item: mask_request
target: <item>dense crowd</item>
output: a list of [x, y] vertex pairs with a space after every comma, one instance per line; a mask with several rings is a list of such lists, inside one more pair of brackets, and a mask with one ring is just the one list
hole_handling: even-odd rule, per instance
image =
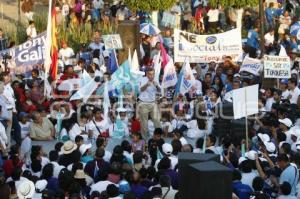
[[[105, 97], [101, 89], [105, 83], [112, 79], [116, 68], [112, 67], [113, 52], [105, 47], [100, 30], [95, 30], [90, 43], [81, 45], [77, 52], [65, 41], [60, 41], [58, 72], [57, 80], [51, 82], [52, 93], [45, 92], [48, 83], [42, 66], [38, 66], [32, 70], [21, 74], [2, 70], [0, 78], [0, 199], [30, 198], [34, 199], [79, 198], [102, 199], [110, 198], [139, 199], [161, 198], [166, 199], [180, 198], [178, 190], [180, 186], [178, 167], [178, 152], [213, 153], [220, 156], [220, 162], [232, 170], [232, 197], [243, 199], [263, 199], [267, 198], [290, 199], [300, 198], [299, 170], [300, 166], [300, 113], [299, 64], [300, 40], [299, 35], [292, 33], [291, 26], [299, 23], [300, 7], [299, 1], [265, 1], [265, 22], [264, 49], [260, 45], [258, 8], [234, 8], [210, 7], [209, 1], [201, 0], [179, 1], [169, 10], [159, 12], [159, 28], [163, 31], [158, 35], [141, 34], [139, 69], [145, 76], [138, 78], [138, 92], [130, 86], [117, 90], [114, 85], [109, 85], [108, 94], [110, 107], [108, 111], [104, 107]], [[240, 15], [243, 29], [247, 34], [244, 44], [244, 54], [254, 58], [260, 57], [262, 51], [269, 55], [278, 55], [282, 46], [291, 60], [291, 79], [279, 79], [275, 84], [266, 84], [262, 73], [257, 75], [239, 71], [242, 62], [234, 62], [231, 57], [224, 55], [223, 62], [190, 63], [195, 80], [190, 90], [186, 93], [177, 93], [175, 87], [163, 89], [155, 77], [154, 62], [158, 55], [165, 49], [169, 57], [173, 57], [173, 27], [199, 34], [220, 33], [236, 27], [238, 23]], [[57, 1], [57, 9], [62, 15], [62, 22], [65, 26], [102, 23], [117, 26], [125, 20], [139, 20], [141, 24], [151, 22], [151, 13], [130, 11], [122, 1], [82, 0]], [[259, 84], [259, 113], [248, 118], [249, 142], [245, 138], [245, 119], [233, 120], [232, 101], [233, 90], [255, 84]], [[87, 84], [93, 80], [95, 88], [86, 99], [84, 95], [71, 101], [79, 88], [59, 89], [65, 81], [72, 79], [88, 80]], [[33, 0], [23, 0], [22, 10], [27, 18], [29, 25], [26, 32], [29, 39], [37, 36], [33, 18]], [[5, 32], [0, 29], [0, 51], [10, 47]], [[184, 63], [174, 63], [178, 75]], [[224, 114], [230, 118], [223, 118]]]

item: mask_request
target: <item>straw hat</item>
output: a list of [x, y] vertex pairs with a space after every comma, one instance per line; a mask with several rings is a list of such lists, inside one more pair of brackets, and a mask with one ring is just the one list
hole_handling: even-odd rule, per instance
[[66, 141], [68, 142], [65, 142], [61, 149], [62, 153], [65, 154], [69, 154], [76, 150], [77, 149], [77, 145], [71, 141]]
[[28, 180], [24, 180], [17, 188], [17, 195], [19, 199], [23, 199], [32, 198], [33, 194], [34, 196], [35, 190], [35, 186], [33, 182]]

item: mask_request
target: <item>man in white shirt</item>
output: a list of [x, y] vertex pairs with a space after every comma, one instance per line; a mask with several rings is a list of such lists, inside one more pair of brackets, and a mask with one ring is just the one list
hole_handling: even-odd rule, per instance
[[28, 28], [26, 29], [27, 37], [31, 39], [36, 37], [37, 36], [37, 32], [35, 26], [34, 21], [30, 21], [29, 24]]
[[156, 93], [161, 90], [158, 84], [158, 83], [154, 81], [154, 70], [153, 68], [149, 68], [146, 74], [146, 77], [141, 78], [139, 85], [140, 90], [139, 99], [140, 101], [138, 105], [138, 112], [141, 123], [141, 132], [143, 139], [147, 140], [148, 136], [147, 132], [148, 126], [148, 119], [150, 114], [155, 127], [156, 128], [160, 127], [158, 108], [156, 102]]
[[279, 88], [282, 92], [281, 98], [283, 99], [281, 100], [285, 100], [289, 98], [288, 97], [290, 93], [288, 89], [288, 79], [282, 79], [280, 82]]
[[99, 181], [91, 186], [91, 189], [90, 194], [94, 191], [98, 191], [100, 193], [104, 191], [106, 191], [107, 186], [111, 184], [113, 184], [118, 187], [118, 185], [113, 183], [108, 180], [107, 181], [108, 176], [108, 172], [106, 171], [101, 171], [103, 172], [99, 172]]
[[72, 48], [68, 47], [67, 43], [64, 41], [62, 41], [62, 47], [59, 51], [59, 57], [63, 62], [66, 65], [72, 65], [72, 62], [71, 58], [75, 56], [75, 54]]
[[102, 112], [99, 108], [95, 108], [93, 112], [94, 114], [94, 119], [89, 122], [88, 127], [88, 131], [89, 137], [93, 137], [96, 140], [100, 133], [101, 134], [105, 132], [108, 132], [109, 128], [109, 126], [107, 118], [103, 118], [102, 113]]
[[290, 96], [289, 94], [288, 99], [289, 99], [291, 104], [296, 104], [298, 103], [298, 99], [300, 94], [300, 90], [297, 86], [297, 80], [294, 78], [292, 78], [288, 80], [288, 87], [290, 92]]
[[19, 123], [17, 116], [17, 112], [16, 109], [14, 92], [11, 86], [11, 78], [9, 73], [7, 72], [3, 72], [0, 79], [4, 84], [1, 85], [0, 93], [5, 100], [6, 102], [6, 107], [8, 115], [6, 132], [8, 139], [8, 143], [7, 148], [10, 148], [11, 134], [12, 129], [14, 129], [14, 139], [19, 146], [21, 145], [21, 131]]

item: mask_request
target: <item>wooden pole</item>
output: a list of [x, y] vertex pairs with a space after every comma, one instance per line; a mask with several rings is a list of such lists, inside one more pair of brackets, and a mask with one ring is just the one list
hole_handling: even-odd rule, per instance
[[246, 112], [245, 117], [245, 123], [246, 127], [245, 125], [246, 129], [246, 148], [248, 151], [249, 147], [249, 139], [248, 130], [248, 126], [247, 111], [247, 93], [246, 89], [244, 89], [245, 95], [245, 114]]
[[19, 39], [21, 22], [21, 4], [20, 0], [18, 0], [18, 13], [17, 18], [18, 16], [17, 27], [17, 36], [18, 44], [20, 42]]
[[260, 21], [259, 19], [260, 23], [260, 51], [261, 51], [260, 55], [261, 59], [263, 57], [265, 52], [264, 41], [264, 23], [265, 19], [264, 8], [263, 0], [259, 0], [259, 15]]

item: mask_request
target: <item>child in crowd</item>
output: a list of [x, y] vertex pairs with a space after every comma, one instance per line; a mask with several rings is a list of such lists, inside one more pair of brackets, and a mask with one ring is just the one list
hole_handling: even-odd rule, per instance
[[136, 151], [145, 151], [145, 142], [142, 138], [141, 134], [140, 133], [136, 133], [132, 135], [132, 140], [131, 147], [132, 145], [132, 150], [135, 154]]
[[162, 129], [160, 128], [156, 128], [154, 131], [153, 136], [148, 142], [148, 148], [149, 154], [151, 158], [151, 165], [154, 166], [157, 159], [157, 155], [158, 153], [162, 153], [162, 145], [166, 142], [161, 137], [163, 133]]

